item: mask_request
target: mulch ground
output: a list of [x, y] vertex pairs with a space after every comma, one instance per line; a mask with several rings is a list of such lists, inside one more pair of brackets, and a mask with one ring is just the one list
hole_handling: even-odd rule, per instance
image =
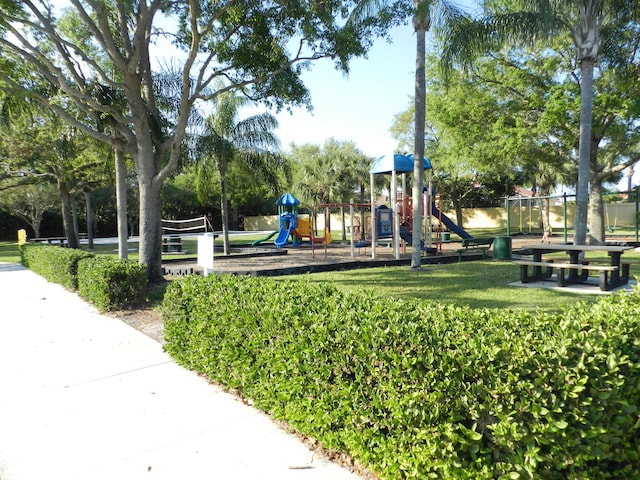
[[[316, 246], [314, 250], [308, 245], [278, 249], [266, 243], [256, 248], [246, 248], [227, 256], [216, 255], [213, 270], [218, 273], [265, 275], [277, 275], [325, 271], [333, 269], [362, 268], [377, 266], [411, 266], [411, 247], [407, 246], [400, 250], [400, 259], [395, 258], [393, 248], [384, 244], [376, 246], [376, 259], [372, 258], [371, 247], [351, 249], [350, 245], [335, 242], [327, 246], [326, 251], [322, 245]], [[423, 255], [423, 263], [450, 263], [459, 261], [457, 251], [461, 246], [460, 241], [451, 241], [432, 246], [439, 248], [436, 255]], [[167, 275], [183, 275], [193, 273], [202, 273], [202, 268], [198, 266], [195, 259], [178, 260], [164, 261], [163, 266]], [[517, 251], [529, 245], [540, 243], [541, 237], [537, 235], [519, 235], [511, 237], [513, 250]], [[477, 259], [482, 257], [478, 251], [463, 255], [465, 260]], [[550, 239], [555, 243], [560, 243], [564, 240], [560, 235]]]

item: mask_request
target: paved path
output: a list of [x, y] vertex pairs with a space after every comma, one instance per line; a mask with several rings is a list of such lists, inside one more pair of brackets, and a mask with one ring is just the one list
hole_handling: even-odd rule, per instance
[[294, 479], [353, 480], [359, 477], [314, 455], [296, 438], [285, 433], [265, 415], [209, 384], [202, 378], [176, 365], [158, 343], [120, 321], [100, 314], [77, 296], [15, 264], [0, 263], [0, 476], [2, 480], [87, 479], [94, 480], [160, 479], [183, 480]]

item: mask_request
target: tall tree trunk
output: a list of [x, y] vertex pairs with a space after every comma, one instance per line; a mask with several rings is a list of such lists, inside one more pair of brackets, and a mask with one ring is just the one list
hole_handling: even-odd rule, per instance
[[71, 196], [72, 215], [73, 221], [73, 229], [76, 241], [79, 247], [79, 227], [78, 212], [77, 199], [75, 194]]
[[604, 206], [602, 184], [606, 176], [600, 169], [598, 163], [598, 150], [599, 140], [592, 139], [590, 149], [589, 203], [588, 214], [588, 238], [589, 244], [598, 245], [603, 245], [605, 241]]
[[126, 178], [126, 165], [124, 152], [118, 149], [114, 149], [115, 161], [116, 191], [117, 218], [118, 246], [119, 259], [128, 259], [128, 246], [127, 242], [128, 238], [127, 221], [127, 201]]
[[[415, 112], [414, 155], [412, 201], [412, 248], [411, 269], [421, 269], [422, 223], [422, 204], [423, 182], [425, 117], [426, 109], [425, 105], [426, 99], [425, 70], [425, 37], [430, 21], [429, 15], [416, 13], [414, 17], [414, 27], [416, 34], [416, 60], [415, 83]], [[419, 0], [414, 0], [414, 6], [417, 11]]]
[[233, 205], [231, 208], [230, 230], [240, 230], [239, 225], [239, 209], [237, 205]]
[[228, 209], [227, 202], [227, 184], [225, 174], [224, 167], [220, 162], [218, 167], [221, 183], [221, 214], [223, 237], [223, 255], [229, 255]]
[[74, 231], [73, 224], [72, 204], [70, 195], [67, 187], [65, 181], [58, 180], [58, 191], [61, 202], [61, 210], [64, 230], [64, 234], [67, 238], [68, 246], [72, 248], [78, 248], [77, 239]]
[[593, 181], [590, 183], [589, 196], [589, 244], [597, 245], [601, 245], [605, 243], [605, 227], [603, 219], [604, 217], [604, 205], [602, 193], [602, 185], [600, 181]]
[[541, 206], [542, 210], [541, 221], [542, 219], [542, 228], [543, 232], [551, 232], [550, 211], [550, 198], [545, 198], [542, 202]]
[[91, 194], [89, 191], [84, 191], [85, 200], [86, 208], [86, 222], [88, 245], [88, 250], [94, 250], [94, 219]]
[[460, 228], [464, 228], [463, 222], [462, 201], [463, 200], [460, 193], [460, 189], [455, 181], [452, 186], [451, 193], [451, 198], [453, 206], [456, 216], [456, 223]]
[[589, 196], [589, 179], [590, 171], [592, 118], [593, 98], [593, 83], [594, 61], [590, 58], [583, 58], [581, 62], [581, 80], [580, 89], [581, 93], [580, 116], [580, 138], [579, 142], [578, 175], [576, 194], [576, 209], [574, 227], [574, 244], [581, 245], [586, 244], [587, 223]]
[[[360, 240], [364, 240], [366, 237], [365, 230], [365, 212], [362, 206], [360, 208]], [[365, 184], [361, 182], [360, 187], [360, 198], [359, 203], [362, 205], [365, 203]], [[376, 206], [372, 205], [372, 218], [375, 213], [375, 207]], [[353, 234], [353, 225], [352, 227], [352, 236]]]
[[[140, 211], [139, 228], [140, 232], [139, 247], [139, 262], [146, 265], [147, 277], [150, 282], [155, 283], [163, 281], [161, 256], [162, 250], [161, 205], [161, 199], [160, 192], [162, 183], [156, 180], [153, 175], [146, 171], [138, 172], [138, 180], [140, 200]], [[146, 162], [145, 168], [152, 162]]]

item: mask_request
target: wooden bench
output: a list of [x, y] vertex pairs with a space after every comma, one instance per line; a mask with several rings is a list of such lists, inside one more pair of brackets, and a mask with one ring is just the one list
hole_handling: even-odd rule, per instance
[[[599, 286], [601, 290], [606, 291], [628, 282], [629, 270], [628, 264], [623, 264], [621, 268], [616, 266], [600, 264], [589, 264], [588, 262], [576, 264], [562, 262], [557, 264], [552, 261], [539, 261], [515, 260], [513, 263], [520, 266], [520, 279], [522, 283], [529, 283], [533, 281], [538, 281], [550, 278], [554, 269], [556, 272], [556, 280], [558, 285], [562, 287], [576, 283], [582, 283], [586, 281], [590, 271], [597, 271], [599, 274]], [[533, 275], [529, 275], [529, 267], [534, 267]], [[614, 281], [610, 281], [610, 275], [614, 275], [618, 273]], [[567, 270], [569, 274], [567, 277]]]
[[485, 237], [487, 238], [479, 237], [473, 237], [461, 240], [461, 248], [456, 250], [459, 258], [459, 262], [463, 261], [462, 260], [462, 254], [473, 251], [478, 251], [482, 252], [482, 256], [483, 260], [486, 256], [486, 253], [491, 247], [493, 243], [494, 239], [493, 237]]

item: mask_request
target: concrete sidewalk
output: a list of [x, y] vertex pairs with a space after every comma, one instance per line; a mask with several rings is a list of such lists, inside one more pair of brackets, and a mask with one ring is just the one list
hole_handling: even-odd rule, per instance
[[294, 479], [353, 480], [361, 478], [334, 464], [316, 456], [295, 437], [284, 432], [265, 415], [209, 384], [202, 378], [175, 364], [158, 343], [117, 319], [100, 315], [97, 310], [60, 286], [47, 281], [19, 265], [0, 263], [0, 479], [7, 480], [80, 479], [84, 480], [165, 479], [177, 480], [220, 479]]

